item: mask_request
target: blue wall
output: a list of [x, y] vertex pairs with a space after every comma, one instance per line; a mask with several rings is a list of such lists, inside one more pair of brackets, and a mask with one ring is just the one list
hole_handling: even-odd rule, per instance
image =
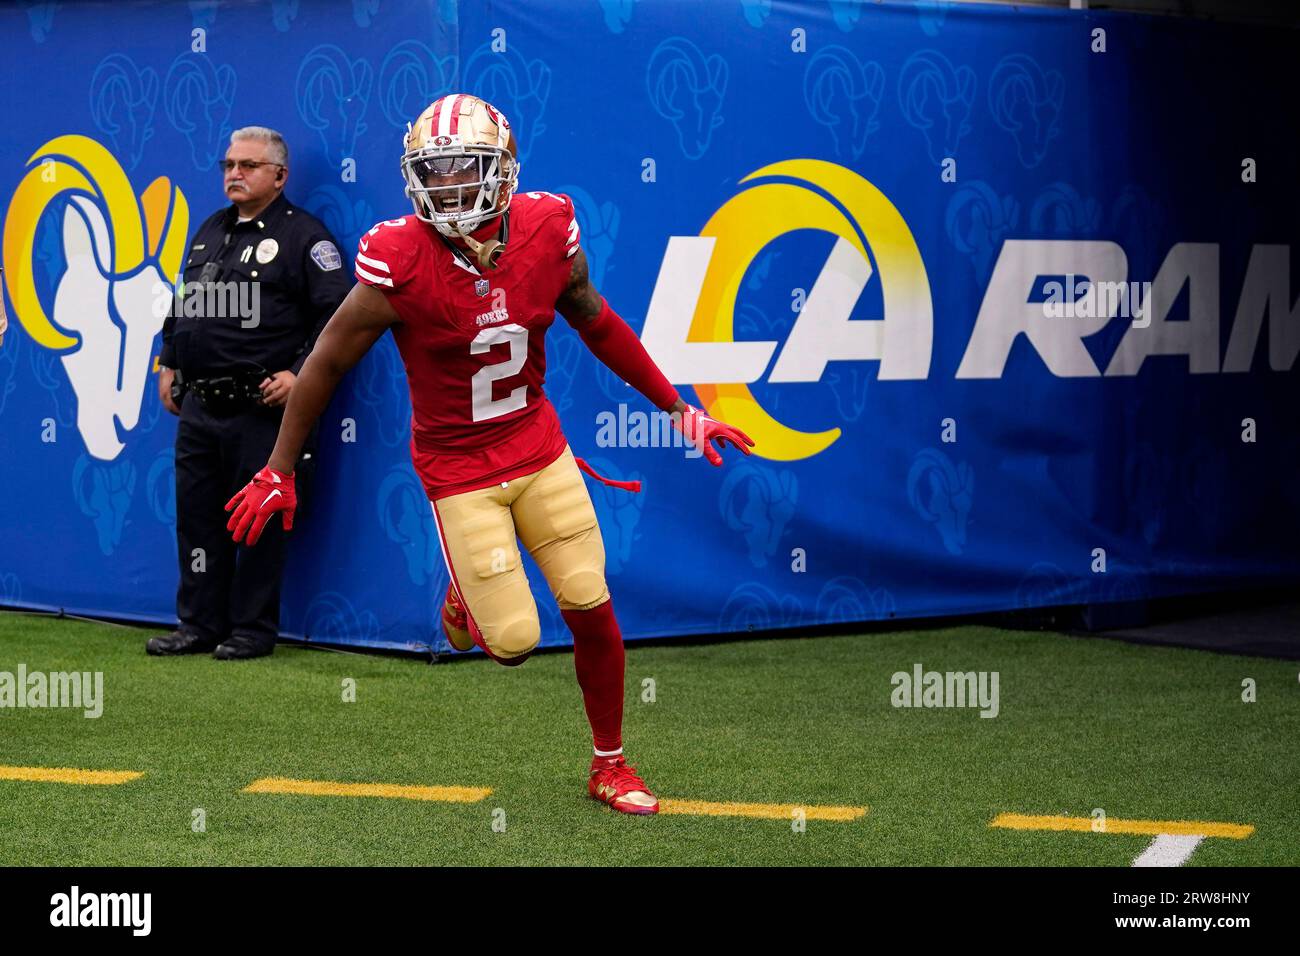
[[[663, 299], [645, 338], [686, 396], [749, 428], [763, 454], [716, 469], [676, 448], [605, 447], [600, 421], [649, 406], [597, 363], [562, 322], [550, 333], [547, 386], [575, 450], [606, 475], [645, 480], [640, 496], [589, 484], [605, 536], [611, 587], [627, 637], [695, 634], [1173, 595], [1296, 577], [1300, 446], [1294, 363], [1300, 332], [1291, 254], [1297, 219], [1297, 123], [1285, 91], [1297, 34], [1163, 18], [942, 4], [718, 2], [359, 2], [42, 4], [0, 8], [0, 62], [6, 63], [0, 155], [9, 328], [0, 358], [0, 603], [163, 622], [175, 619], [173, 419], [160, 408], [150, 366], [160, 344], [139, 314], [141, 275], [172, 277], [167, 242], [222, 204], [218, 167], [231, 128], [254, 123], [281, 128], [294, 151], [289, 197], [323, 217], [347, 251], [373, 222], [408, 212], [397, 168], [404, 125], [435, 97], [463, 87], [490, 100], [510, 118], [521, 143], [522, 187], [574, 196], [595, 282], [636, 329], [644, 328], [658, 279]], [[352, 376], [324, 418], [316, 506], [297, 531], [285, 596], [286, 633], [370, 646], [441, 646], [435, 614], [447, 582], [427, 504], [407, 458], [409, 404], [396, 348], [386, 338]], [[1150, 330], [1124, 318], [1030, 315], [1064, 275], [1155, 283]], [[743, 385], [706, 382], [686, 336], [692, 263], [723, 306], [701, 306], [690, 340], [766, 343], [747, 358], [724, 345], [702, 367], [746, 366]], [[533, 575], [547, 645], [570, 639], [538, 576]], [[84, 246], [97, 210], [107, 232], [97, 278]], [[822, 276], [821, 307], [798, 310]], [[1255, 160], [1256, 182], [1243, 182], [1243, 159]]]

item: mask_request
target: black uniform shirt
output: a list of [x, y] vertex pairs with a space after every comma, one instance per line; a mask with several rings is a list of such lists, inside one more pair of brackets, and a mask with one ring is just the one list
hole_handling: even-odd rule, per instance
[[253, 220], [239, 224], [235, 205], [222, 209], [203, 222], [194, 235], [182, 274], [184, 286], [164, 324], [160, 366], [178, 369], [190, 380], [260, 367], [271, 373], [287, 369], [297, 374], [322, 328], [351, 288], [351, 276], [332, 236], [320, 220], [292, 204], [281, 194]]

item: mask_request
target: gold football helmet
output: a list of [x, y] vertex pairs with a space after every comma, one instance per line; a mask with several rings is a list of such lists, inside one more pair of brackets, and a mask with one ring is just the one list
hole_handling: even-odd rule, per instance
[[481, 244], [470, 234], [507, 210], [518, 181], [519, 166], [515, 137], [505, 117], [487, 102], [470, 94], [450, 94], [435, 101], [408, 127], [401, 164], [408, 197], [412, 202], [416, 216], [448, 237], [465, 240], [484, 266], [492, 267], [503, 246], [494, 239]]

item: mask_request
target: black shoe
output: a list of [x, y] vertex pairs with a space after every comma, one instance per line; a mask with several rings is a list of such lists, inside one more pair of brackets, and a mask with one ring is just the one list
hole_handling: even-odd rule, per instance
[[210, 652], [214, 646], [214, 640], [193, 633], [178, 630], [166, 635], [149, 639], [146, 644], [146, 653], [156, 656], [172, 656]]
[[236, 634], [217, 646], [213, 652], [213, 656], [220, 660], [236, 660], [256, 658], [271, 655], [274, 649], [274, 641], [267, 641]]

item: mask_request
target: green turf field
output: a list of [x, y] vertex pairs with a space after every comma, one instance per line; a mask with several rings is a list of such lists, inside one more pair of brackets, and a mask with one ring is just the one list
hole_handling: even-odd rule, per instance
[[[473, 658], [436, 666], [414, 660], [281, 647], [272, 658], [249, 662], [147, 658], [142, 644], [152, 631], [4, 613], [0, 615], [0, 672], [102, 670], [106, 702], [99, 720], [65, 709], [0, 709], [0, 766], [140, 771], [144, 776], [122, 785], [96, 786], [0, 779], [0, 864], [601, 864], [1129, 865], [1153, 837], [1110, 833], [1016, 831], [988, 826], [999, 813], [1085, 817], [1102, 807], [1110, 819], [1231, 822], [1256, 828], [1247, 839], [1206, 838], [1186, 865], [1300, 864], [1300, 688], [1296, 664], [982, 627], [629, 649], [625, 743], [630, 757], [662, 799], [868, 807], [852, 823], [809, 820], [801, 833], [790, 820], [680, 815], [630, 819], [587, 798], [584, 783], [590, 744], [570, 653], [543, 653], [516, 669]], [[928, 670], [999, 672], [999, 715], [983, 720], [974, 709], [894, 709], [890, 676], [919, 662]], [[260, 777], [492, 788], [486, 799], [472, 803], [240, 793]], [[1242, 702], [1242, 680], [1255, 679], [1258, 702]], [[342, 702], [345, 678], [356, 680], [356, 703]], [[641, 702], [643, 679], [654, 679], [655, 702]], [[206, 832], [192, 830], [195, 809], [204, 810]]]

